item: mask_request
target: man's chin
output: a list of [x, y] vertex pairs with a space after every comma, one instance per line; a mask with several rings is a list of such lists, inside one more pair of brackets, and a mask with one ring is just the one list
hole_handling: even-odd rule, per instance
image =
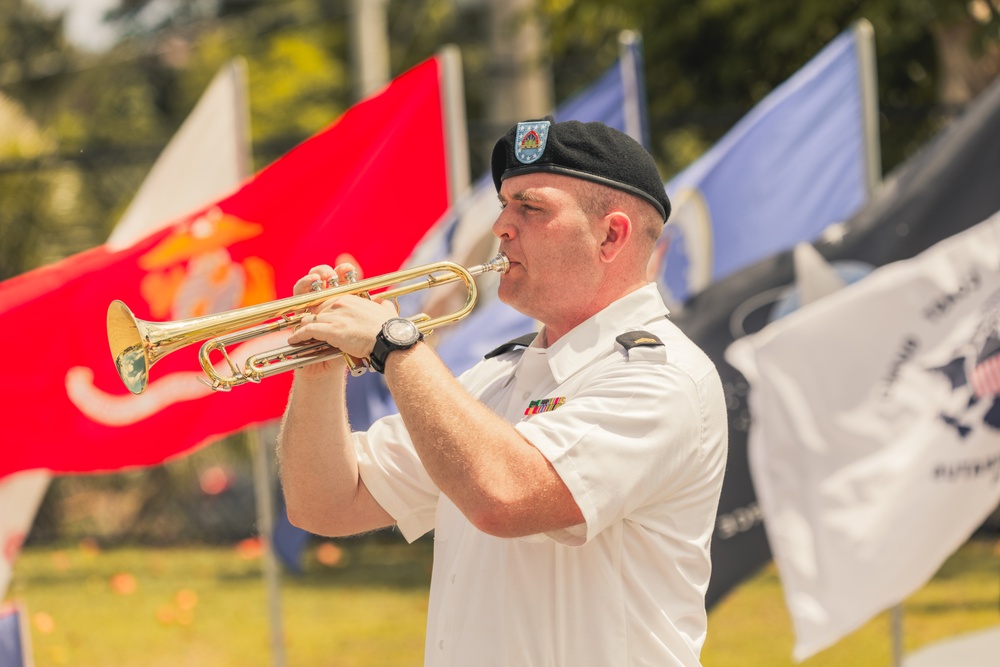
[[501, 278], [501, 283], [499, 287], [497, 292], [497, 296], [500, 301], [505, 304], [513, 307], [514, 305], [512, 302], [512, 290], [508, 287], [504, 285]]
[[501, 280], [497, 295], [501, 302], [517, 310], [521, 311], [519, 304], [521, 301], [518, 290], [507, 281], [505, 281], [506, 275]]

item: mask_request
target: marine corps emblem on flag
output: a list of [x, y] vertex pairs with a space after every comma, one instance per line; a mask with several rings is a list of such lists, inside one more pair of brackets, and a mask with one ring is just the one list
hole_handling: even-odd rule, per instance
[[519, 122], [516, 129], [515, 146], [515, 156], [522, 164], [530, 164], [538, 160], [544, 152], [550, 124], [548, 120], [539, 121]]

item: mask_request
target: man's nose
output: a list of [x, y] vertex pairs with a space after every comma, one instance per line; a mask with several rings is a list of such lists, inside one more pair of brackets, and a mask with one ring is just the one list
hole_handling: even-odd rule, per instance
[[508, 240], [512, 238], [516, 235], [515, 227], [511, 222], [511, 217], [506, 210], [502, 210], [493, 224], [492, 231], [497, 238], [504, 240]]

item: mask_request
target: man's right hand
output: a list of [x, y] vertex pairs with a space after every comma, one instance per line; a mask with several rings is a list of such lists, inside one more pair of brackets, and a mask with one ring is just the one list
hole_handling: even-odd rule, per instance
[[[293, 294], [298, 295], [331, 287], [334, 283], [335, 276], [337, 285], [345, 285], [349, 283], [348, 275], [354, 271], [354, 280], [359, 280], [364, 276], [361, 268], [355, 265], [356, 260], [350, 254], [343, 254], [337, 257], [337, 264], [335, 268], [325, 264], [313, 267], [308, 274], [299, 279], [293, 287]], [[310, 378], [315, 378], [334, 373], [344, 374], [347, 366], [344, 355], [335, 355], [322, 362], [312, 364], [295, 371], [297, 377]], [[325, 307], [325, 303], [311, 308], [307, 311], [314, 316]], [[363, 365], [362, 361], [352, 357], [354, 365]], [[306, 318], [307, 322], [313, 318]], [[296, 332], [301, 324], [295, 328]]]

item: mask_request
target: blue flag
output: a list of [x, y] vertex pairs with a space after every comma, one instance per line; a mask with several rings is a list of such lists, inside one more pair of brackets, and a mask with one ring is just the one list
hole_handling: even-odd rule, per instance
[[801, 242], [816, 240], [829, 225], [845, 221], [866, 202], [873, 182], [878, 182], [876, 159], [868, 151], [878, 144], [868, 141], [872, 128], [866, 128], [869, 101], [865, 94], [860, 51], [871, 45], [871, 27], [865, 22], [841, 34], [793, 76], [764, 99], [705, 154], [665, 185], [674, 207], [660, 246], [669, 245], [654, 272], [673, 305], [684, 303], [688, 297], [740, 269]]

